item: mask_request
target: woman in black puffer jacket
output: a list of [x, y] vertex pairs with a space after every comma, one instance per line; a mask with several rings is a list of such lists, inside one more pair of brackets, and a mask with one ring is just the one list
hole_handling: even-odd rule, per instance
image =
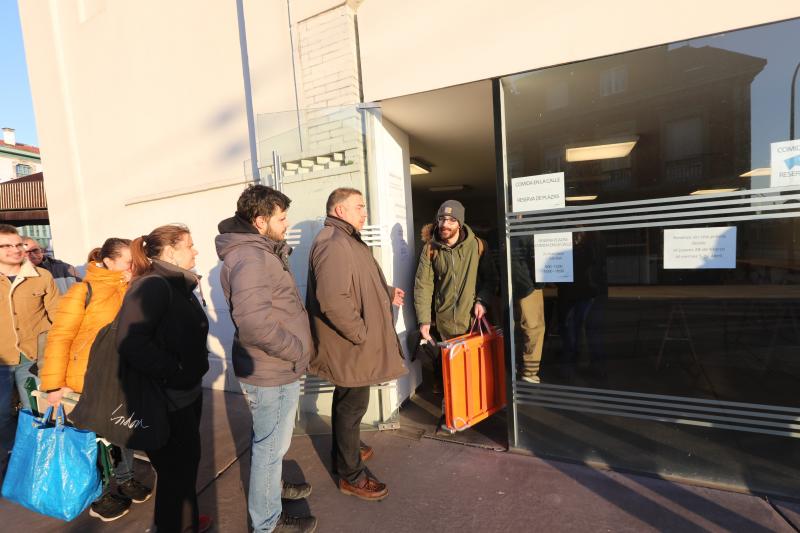
[[196, 490], [197, 473], [200, 459], [200, 440], [199, 429], [202, 407], [201, 381], [208, 368], [207, 332], [208, 322], [205, 312], [193, 293], [200, 279], [192, 272], [197, 254], [188, 228], [179, 224], [158, 227], [147, 235], [135, 239], [131, 244], [133, 279], [120, 310], [117, 343], [118, 350], [125, 363], [162, 384], [166, 396], [169, 439], [162, 448], [146, 451], [158, 476], [157, 480], [154, 522], [159, 533], [181, 533], [186, 530], [195, 532], [208, 530], [212, 518], [199, 515]]

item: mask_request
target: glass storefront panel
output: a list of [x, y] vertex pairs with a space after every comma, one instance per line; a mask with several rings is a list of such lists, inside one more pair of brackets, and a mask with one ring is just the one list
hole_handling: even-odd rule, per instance
[[741, 489], [784, 494], [796, 493], [800, 471], [800, 256], [800, 146], [791, 116], [797, 110], [790, 94], [800, 61], [800, 19], [506, 77], [500, 83], [507, 223], [506, 231], [513, 370], [512, 446], [538, 453], [658, 474], [682, 476]]

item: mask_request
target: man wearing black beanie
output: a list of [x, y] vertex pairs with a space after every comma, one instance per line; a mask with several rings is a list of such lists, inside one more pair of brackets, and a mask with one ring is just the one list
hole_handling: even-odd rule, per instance
[[[422, 239], [425, 243], [420, 257], [415, 279], [414, 301], [421, 337], [432, 342], [431, 327], [433, 323], [442, 341], [465, 334], [470, 328], [472, 317], [479, 319], [485, 315], [488, 304], [496, 292], [498, 281], [497, 271], [488, 254], [486, 243], [475, 235], [471, 228], [465, 224], [465, 208], [458, 200], [447, 200], [438, 209], [435, 223], [426, 225], [422, 230]], [[436, 393], [441, 392], [441, 364], [434, 363], [435, 380], [433, 388]]]

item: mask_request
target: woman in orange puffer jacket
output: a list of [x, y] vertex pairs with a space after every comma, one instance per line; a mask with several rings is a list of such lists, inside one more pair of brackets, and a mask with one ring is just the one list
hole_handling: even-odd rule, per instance
[[[102, 247], [92, 251], [88, 257], [87, 274], [82, 282], [74, 284], [62, 298], [47, 339], [44, 362], [39, 374], [41, 381], [40, 388], [48, 393], [47, 400], [53, 407], [60, 402], [65, 392], [82, 392], [92, 344], [100, 329], [112, 322], [118, 313], [131, 278], [131, 263], [130, 240], [115, 238], [106, 239]], [[107, 490], [100, 498], [91, 505], [90, 515], [105, 521], [112, 521], [126, 514], [132, 502], [140, 503], [149, 499], [152, 490], [133, 478], [133, 450], [119, 449], [119, 459], [113, 470], [117, 484], [117, 493]]]
[[[102, 247], [90, 252], [85, 281], [73, 285], [63, 297], [47, 339], [44, 364], [38, 373], [41, 380], [40, 390], [49, 392], [48, 399], [52, 406], [58, 404], [64, 392], [73, 391], [81, 394], [92, 343], [100, 329], [114, 320], [120, 308], [131, 277], [130, 240], [113, 238], [107, 240]], [[91, 284], [91, 296], [87, 293]]]

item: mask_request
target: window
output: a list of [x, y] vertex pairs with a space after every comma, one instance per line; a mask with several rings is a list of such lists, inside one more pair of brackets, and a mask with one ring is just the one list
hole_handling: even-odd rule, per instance
[[546, 110], [556, 110], [567, 106], [569, 101], [568, 86], [567, 81], [559, 81], [548, 87], [546, 95]]
[[626, 66], [619, 66], [603, 71], [601, 77], [601, 95], [606, 96], [625, 92], [627, 88], [628, 72]]
[[[541, 211], [507, 212], [505, 235], [510, 253], [507, 264], [509, 329], [520, 342], [509, 342], [511, 369], [524, 368], [526, 374], [515, 373], [512, 393], [514, 446], [546, 455], [663, 475], [679, 476], [766, 493], [795, 495], [800, 474], [800, 432], [796, 427], [800, 367], [800, 180], [793, 182], [794, 149], [785, 158], [777, 151], [799, 143], [792, 118], [800, 95], [790, 81], [800, 59], [800, 18], [793, 20], [517, 74], [501, 81], [505, 160], [506, 205], [514, 210], [515, 179], [528, 198], [542, 199]], [[550, 113], [559, 102], [557, 88], [569, 85], [569, 105]], [[534, 178], [563, 171], [563, 189], [546, 188], [558, 180]], [[562, 209], [544, 201], [564, 195]]]
[[18, 177], [22, 177], [30, 175], [32, 172], [32, 166], [25, 164], [17, 164], [16, 167], [16, 176]]
[[670, 161], [684, 159], [703, 153], [703, 138], [704, 122], [701, 117], [690, 117], [671, 121], [666, 124], [664, 135], [665, 143], [665, 158]]

